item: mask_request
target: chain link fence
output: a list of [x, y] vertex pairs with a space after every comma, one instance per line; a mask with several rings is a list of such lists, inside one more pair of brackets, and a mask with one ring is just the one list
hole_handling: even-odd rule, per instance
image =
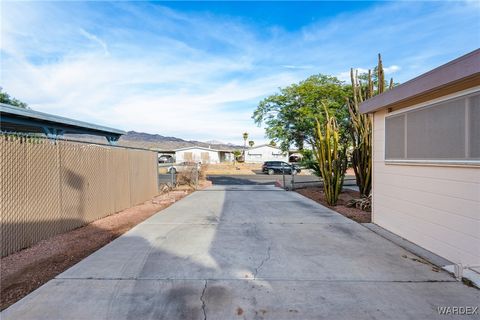
[[190, 162], [183, 162], [185, 163], [173, 164], [159, 164], [159, 182], [158, 180], [160, 190], [165, 191], [184, 186], [189, 187], [193, 189], [197, 189], [201, 180], [206, 180], [206, 170], [208, 166], [200, 163]]
[[49, 139], [41, 136], [0, 133], [0, 223], [1, 256], [5, 256], [49, 237], [80, 227], [93, 221], [145, 201], [158, 194], [157, 177], [157, 152], [75, 141], [54, 139]]

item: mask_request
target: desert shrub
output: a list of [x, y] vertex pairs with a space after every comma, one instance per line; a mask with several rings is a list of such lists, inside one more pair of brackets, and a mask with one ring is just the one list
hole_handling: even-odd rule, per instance
[[311, 170], [317, 177], [321, 177], [320, 167], [314, 155], [312, 150], [311, 150], [306, 149], [301, 152], [303, 156], [300, 162], [301, 166]]
[[346, 206], [349, 207], [354, 207], [363, 211], [371, 212], [371, 206], [372, 198], [371, 193], [368, 197], [362, 196], [363, 197], [357, 199], [353, 199], [347, 202]]
[[197, 168], [197, 164], [192, 164], [194, 165], [190, 165], [181, 171], [177, 173], [177, 185], [187, 185], [191, 187], [195, 187], [198, 181], [202, 181], [206, 180], [207, 171], [208, 169], [208, 165], [199, 165]]
[[176, 177], [177, 181], [177, 185], [186, 185], [194, 187], [196, 183], [196, 168], [193, 166], [188, 166], [180, 172], [177, 173]]
[[208, 168], [208, 164], [203, 164], [199, 167], [199, 171], [198, 176], [199, 181], [205, 181], [206, 179]]

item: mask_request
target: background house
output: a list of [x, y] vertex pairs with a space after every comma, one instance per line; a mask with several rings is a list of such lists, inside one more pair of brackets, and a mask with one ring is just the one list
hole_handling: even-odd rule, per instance
[[288, 162], [288, 154], [283, 152], [280, 148], [274, 147], [270, 145], [260, 145], [247, 149], [245, 152], [245, 163], [262, 163], [266, 161], [283, 161]]
[[218, 150], [207, 148], [195, 146], [193, 147], [188, 147], [177, 149], [175, 151], [175, 158], [177, 163], [186, 162], [200, 162], [203, 164], [216, 164], [222, 162], [226, 162], [233, 161], [233, 153], [228, 150]]
[[373, 192], [372, 215], [374, 223], [455, 263], [480, 269], [480, 50], [476, 50], [366, 101], [360, 106], [361, 112], [373, 114]]

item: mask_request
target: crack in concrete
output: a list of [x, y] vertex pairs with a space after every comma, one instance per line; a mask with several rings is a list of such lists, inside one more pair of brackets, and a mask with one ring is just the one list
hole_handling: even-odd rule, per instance
[[206, 307], [206, 303], [204, 299], [204, 296], [207, 288], [208, 280], [205, 280], [205, 284], [201, 295], [200, 300], [202, 303], [202, 309], [204, 317], [204, 320], [207, 320]]
[[261, 262], [259, 266], [255, 268], [255, 270], [253, 278], [255, 280], [257, 276], [258, 273], [263, 266], [271, 257], [270, 253], [271, 249], [271, 246], [268, 246], [266, 256]]

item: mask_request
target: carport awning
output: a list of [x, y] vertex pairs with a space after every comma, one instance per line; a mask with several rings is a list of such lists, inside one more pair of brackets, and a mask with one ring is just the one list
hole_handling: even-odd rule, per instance
[[85, 122], [32, 110], [20, 108], [6, 104], [0, 103], [0, 129], [3, 131], [32, 133], [43, 133], [50, 137], [54, 137], [65, 134], [86, 134], [99, 136], [103, 136], [111, 143], [116, 142], [125, 132], [121, 130]]

